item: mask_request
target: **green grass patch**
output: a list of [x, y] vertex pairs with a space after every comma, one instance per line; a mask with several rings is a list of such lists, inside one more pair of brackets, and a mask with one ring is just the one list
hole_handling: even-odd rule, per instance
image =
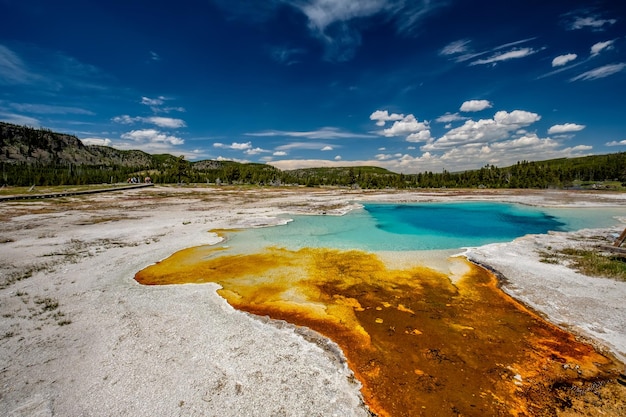
[[580, 272], [586, 275], [604, 277], [616, 279], [622, 281], [626, 281], [626, 259], [616, 256], [606, 255], [596, 250], [578, 249], [572, 248], [567, 248], [558, 252], [567, 257], [573, 267]]

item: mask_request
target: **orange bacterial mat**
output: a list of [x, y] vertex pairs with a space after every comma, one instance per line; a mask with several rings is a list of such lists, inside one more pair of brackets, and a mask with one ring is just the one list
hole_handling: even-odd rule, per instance
[[342, 349], [355, 376], [361, 381], [364, 399], [372, 411], [380, 416], [553, 416], [604, 415], [619, 416], [626, 408], [626, 391], [616, 381], [621, 365], [543, 319], [498, 289], [496, 277], [482, 268], [468, 263], [468, 272], [454, 283], [444, 274], [419, 266], [404, 270], [389, 269], [374, 253], [307, 248], [295, 251], [279, 248], [268, 248], [258, 253], [234, 255], [224, 248], [198, 247], [184, 250], [137, 273], [135, 278], [140, 284], [151, 285], [216, 282], [223, 287], [218, 293], [237, 309], [311, 328], [336, 342]]

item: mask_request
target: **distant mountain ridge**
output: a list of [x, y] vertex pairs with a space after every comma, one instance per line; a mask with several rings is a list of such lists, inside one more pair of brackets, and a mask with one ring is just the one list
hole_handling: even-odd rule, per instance
[[374, 188], [584, 188], [623, 189], [626, 185], [626, 152], [532, 162], [520, 161], [509, 167], [484, 166], [479, 169], [457, 172], [423, 172], [415, 174], [396, 173], [383, 168], [371, 166], [306, 168], [282, 171], [268, 164], [207, 160], [193, 162], [168, 154], [152, 155], [139, 150], [120, 150], [109, 147], [83, 144], [76, 136], [0, 122], [0, 146], [1, 184], [14, 185], [59, 185], [120, 182], [132, 177], [141, 178], [149, 176], [157, 183], [203, 183], [245, 185], [283, 185], [330, 186]]
[[63, 165], [67, 164], [105, 166], [149, 166], [155, 160], [153, 156], [139, 150], [123, 151], [108, 147], [93, 145], [84, 145], [76, 136], [58, 133], [43, 129], [37, 129], [0, 122], [0, 162], [35, 164], [52, 164]]

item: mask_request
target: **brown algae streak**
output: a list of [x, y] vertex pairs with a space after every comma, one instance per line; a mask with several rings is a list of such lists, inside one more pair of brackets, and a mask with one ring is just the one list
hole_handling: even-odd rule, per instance
[[372, 411], [380, 416], [527, 416], [594, 415], [601, 409], [605, 415], [618, 415], [626, 409], [625, 395], [615, 381], [619, 364], [595, 351], [590, 345], [579, 342], [571, 335], [548, 323], [498, 289], [496, 277], [482, 268], [468, 263], [469, 272], [454, 285], [446, 275], [424, 267], [392, 271], [373, 253], [307, 247], [296, 251], [269, 247], [258, 253], [235, 255], [220, 247], [196, 247], [177, 252], [170, 257], [137, 273], [135, 278], [140, 284], [155, 285], [215, 282], [222, 286], [218, 293], [237, 309], [311, 328], [335, 341], [342, 349], [355, 376], [361, 381], [364, 399]]

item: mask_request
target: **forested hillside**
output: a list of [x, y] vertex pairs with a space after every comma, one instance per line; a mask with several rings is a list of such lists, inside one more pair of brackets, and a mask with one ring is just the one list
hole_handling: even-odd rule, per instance
[[610, 188], [626, 187], [626, 153], [619, 153], [533, 162], [521, 161], [510, 167], [499, 167], [488, 165], [477, 170], [453, 173], [448, 172], [409, 174], [395, 173], [379, 167], [316, 168], [282, 171], [270, 165], [209, 160], [193, 162], [171, 155], [151, 155], [138, 150], [124, 151], [102, 146], [87, 146], [74, 136], [0, 122], [0, 162], [2, 174], [0, 184], [22, 186], [41, 185], [69, 185], [123, 182], [132, 177], [142, 179], [148, 176], [156, 183], [182, 183], [331, 186], [362, 188], [568, 188], [579, 187]]

